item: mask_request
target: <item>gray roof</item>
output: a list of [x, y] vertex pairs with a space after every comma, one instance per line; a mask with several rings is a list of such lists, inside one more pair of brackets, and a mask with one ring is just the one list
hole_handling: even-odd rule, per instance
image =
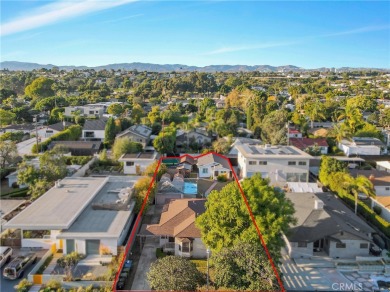
[[217, 163], [223, 166], [224, 168], [229, 169], [230, 169], [230, 165], [227, 159], [220, 157], [220, 156], [213, 153], [209, 153], [211, 154], [204, 155], [198, 158], [197, 159], [197, 165], [199, 166], [206, 165], [214, 163]]
[[[62, 131], [66, 128], [70, 126], [74, 125], [74, 124], [70, 122], [64, 121], [65, 122], [60, 122], [50, 125], [47, 126], [48, 129], [52, 129], [56, 131]], [[65, 128], [64, 126], [65, 123]]]
[[100, 141], [52, 141], [49, 146], [49, 149], [53, 148], [56, 145], [62, 145], [71, 149], [94, 149], [99, 150], [101, 146], [102, 142]]
[[33, 124], [17, 124], [15, 125], [10, 125], [0, 128], [3, 130], [20, 130], [18, 131], [27, 130], [31, 130], [35, 129], [35, 125]]
[[32, 230], [37, 230], [44, 229], [53, 230], [68, 229], [78, 216], [91, 201], [99, 190], [109, 180], [107, 178], [81, 177], [77, 178], [68, 177], [61, 180], [61, 188], [53, 187], [7, 223], [4, 228], [22, 228]]
[[105, 130], [105, 128], [107, 120], [105, 119], [101, 119], [97, 120], [86, 120], [84, 125], [83, 130]]
[[[287, 193], [286, 197], [294, 203], [295, 212], [295, 216], [297, 219], [297, 225], [292, 227], [287, 235], [289, 241], [294, 242], [302, 241], [313, 242], [319, 239], [337, 234], [342, 231], [363, 239], [369, 240], [368, 233], [375, 232], [370, 226], [357, 216], [347, 207], [342, 203], [341, 199], [330, 193]], [[324, 204], [323, 209], [314, 209], [315, 200], [321, 200]]]
[[148, 138], [150, 137], [152, 133], [152, 129], [151, 128], [144, 125], [133, 125], [124, 131], [118, 134], [117, 137], [120, 137], [125, 136], [128, 134], [139, 136], [144, 138]]
[[352, 141], [345, 139], [344, 138], [341, 142], [341, 144], [349, 146], [369, 146], [373, 145], [381, 147], [384, 147], [385, 145], [382, 141], [376, 138], [368, 137], [354, 137], [353, 136]]
[[130, 182], [124, 179], [123, 181], [107, 182], [95, 197], [92, 202], [88, 205], [78, 217], [76, 221], [69, 228], [56, 237], [59, 238], [86, 238], [90, 239], [111, 238], [120, 238], [121, 233], [129, 219], [133, 215], [132, 213], [135, 203], [134, 201], [130, 201], [128, 210], [114, 210], [116, 209], [109, 210], [97, 209], [92, 206], [96, 204], [115, 204], [119, 198], [118, 193], [112, 191], [116, 190], [128, 188]]
[[350, 174], [354, 177], [360, 176], [364, 176], [368, 178], [372, 182], [374, 186], [390, 186], [390, 174], [386, 171], [381, 171], [374, 169], [369, 170], [349, 169]]

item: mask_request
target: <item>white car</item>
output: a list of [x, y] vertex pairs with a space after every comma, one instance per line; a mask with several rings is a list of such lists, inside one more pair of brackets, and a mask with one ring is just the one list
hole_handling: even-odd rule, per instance
[[9, 262], [13, 253], [13, 252], [12, 248], [8, 247], [0, 246], [0, 268], [5, 264]]

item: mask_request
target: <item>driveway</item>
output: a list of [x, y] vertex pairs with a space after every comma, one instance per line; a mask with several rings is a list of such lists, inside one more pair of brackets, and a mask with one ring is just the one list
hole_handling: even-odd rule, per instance
[[335, 291], [340, 289], [338, 288], [353, 285], [353, 283], [345, 277], [338, 271], [334, 268], [330, 268], [300, 267], [290, 258], [284, 250], [282, 252], [282, 265], [279, 267], [283, 275], [282, 279], [286, 290], [291, 291]]
[[25, 254], [31, 252], [35, 252], [37, 256], [37, 259], [36, 264], [31, 265], [24, 273], [23, 277], [21, 279], [13, 280], [5, 279], [2, 277], [3, 271], [6, 265], [4, 265], [1, 269], [0, 292], [1, 291], [15, 291], [14, 286], [18, 284], [23, 278], [27, 278], [28, 275], [35, 266], [46, 252], [48, 250], [31, 251], [28, 249], [22, 249], [14, 248], [13, 255], [11, 261], [17, 256]]
[[150, 268], [151, 264], [157, 260], [156, 255], [156, 250], [159, 246], [159, 238], [155, 237], [148, 237], [145, 241], [141, 256], [139, 261], [134, 279], [131, 290], [151, 290], [148, 284], [146, 275]]

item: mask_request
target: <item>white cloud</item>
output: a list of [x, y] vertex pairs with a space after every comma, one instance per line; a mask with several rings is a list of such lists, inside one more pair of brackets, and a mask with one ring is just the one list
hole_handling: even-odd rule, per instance
[[94, 0], [68, 1], [63, 0], [48, 4], [29, 12], [29, 14], [12, 20], [0, 25], [0, 36], [8, 35], [23, 31], [29, 30], [67, 19], [72, 18], [90, 13], [115, 7], [138, 1], [136, 0]]
[[318, 36], [321, 37], [328, 37], [337, 36], [348, 35], [364, 33], [369, 32], [380, 31], [385, 30], [389, 30], [390, 28], [389, 24], [385, 26], [370, 26], [362, 27], [350, 30], [337, 32], [333, 33], [325, 34]]
[[261, 49], [286, 46], [292, 45], [298, 43], [297, 41], [292, 41], [290, 42], [272, 42], [257, 44], [248, 44], [233, 46], [224, 47], [208, 52], [207, 52], [203, 55], [213, 55], [226, 53], [233, 52], [243, 51]]

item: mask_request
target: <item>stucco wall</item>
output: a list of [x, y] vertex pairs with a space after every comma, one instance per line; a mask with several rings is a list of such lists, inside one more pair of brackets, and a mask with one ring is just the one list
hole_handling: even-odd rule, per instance
[[289, 247], [290, 249], [289, 255], [293, 258], [310, 258], [312, 255], [313, 257], [313, 244], [311, 241], [309, 244], [308, 242], [306, 247], [298, 247], [298, 242], [291, 242]]
[[357, 256], [368, 256], [369, 254], [369, 244], [367, 248], [360, 248], [360, 244], [363, 243], [370, 243], [368, 241], [360, 240], [342, 240], [342, 242], [346, 244], [346, 248], [336, 248], [336, 242], [332, 241], [330, 242], [329, 255], [330, 257], [349, 258], [354, 258]]

